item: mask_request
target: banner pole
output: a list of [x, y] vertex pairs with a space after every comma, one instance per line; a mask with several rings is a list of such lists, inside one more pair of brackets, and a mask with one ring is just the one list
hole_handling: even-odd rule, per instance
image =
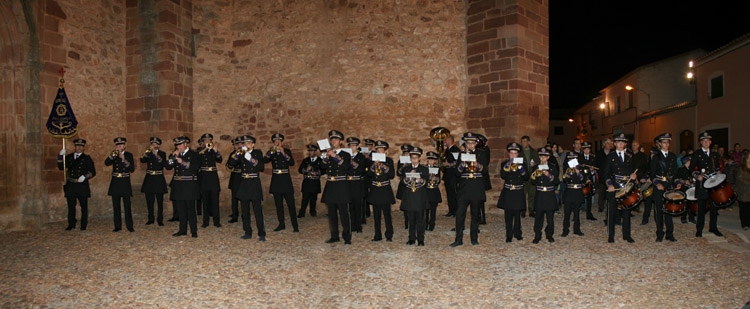
[[65, 152], [65, 154], [63, 156], [63, 170], [64, 175], [63, 189], [67, 181], [66, 161], [66, 158], [67, 154], [65, 150], [66, 148], [66, 138], [64, 137], [62, 138], [63, 144], [63, 149]]

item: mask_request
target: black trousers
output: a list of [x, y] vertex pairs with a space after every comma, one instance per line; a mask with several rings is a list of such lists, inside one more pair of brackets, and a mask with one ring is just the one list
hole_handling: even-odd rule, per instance
[[299, 213], [303, 215], [305, 214], [308, 205], [309, 203], [310, 210], [310, 214], [314, 216], [315, 214], [316, 216], [316, 204], [318, 197], [318, 193], [310, 192], [303, 192], [302, 197], [301, 207]]
[[[648, 222], [651, 212], [653, 206], [655, 212], [660, 212], [661, 210], [659, 205], [655, 205], [655, 196], [657, 192], [656, 188], [654, 188], [654, 193], [650, 196], [647, 198], [645, 198], [643, 203], [644, 205], [644, 210], [642, 218], [642, 222]], [[657, 216], [655, 213], [655, 220], [658, 220]]]
[[126, 227], [130, 230], [134, 229], [133, 228], [133, 221], [132, 217], [130, 196], [112, 196], [113, 208], [113, 216], [115, 229], [122, 229], [121, 208], [121, 200], [124, 207]]
[[179, 219], [179, 210], [178, 212], [176, 202], [175, 200], [171, 200], [172, 202], [172, 211], [173, 209], [172, 218], [169, 220], [175, 219], [175, 220]]
[[345, 241], [351, 241], [351, 233], [350, 218], [348, 209], [348, 205], [345, 203], [327, 203], [328, 213], [328, 218], [330, 233], [332, 239], [339, 239], [339, 231], [338, 226], [340, 217], [342, 229], [342, 233], [341, 235]]
[[600, 182], [596, 182], [596, 190], [598, 193], [598, 211], [600, 212], [604, 211], [605, 207], [605, 201], [606, 203], [608, 198], [607, 196], [608, 194], [606, 185]]
[[202, 203], [203, 205], [203, 224], [208, 225], [210, 221], [211, 217], [213, 217], [213, 225], [220, 225], [219, 199], [219, 190], [205, 190], [201, 192]]
[[363, 209], [362, 208], [362, 198], [354, 198], [348, 203], [349, 209], [351, 227], [352, 231], [361, 231], [362, 213]]
[[470, 226], [470, 235], [472, 242], [478, 239], [480, 216], [480, 209], [483, 205], [485, 201], [460, 198], [456, 209], [456, 232], [455, 241], [462, 242], [463, 238], [463, 231], [465, 227], [465, 222], [467, 210], [470, 206], [471, 217]]
[[594, 218], [592, 211], [592, 202], [593, 196], [584, 196], [585, 205], [585, 209], [587, 218]]
[[250, 207], [251, 201], [256, 222], [256, 226], [258, 230], [258, 236], [266, 236], [264, 225], [264, 221], [262, 205], [260, 200], [241, 200], [241, 208], [243, 228], [245, 235], [252, 235], [252, 233]]
[[231, 220], [237, 220], [239, 216], [239, 207], [240, 201], [238, 198], [234, 197], [232, 197], [231, 207], [232, 211], [231, 216]]
[[654, 193], [651, 197], [654, 201], [654, 216], [656, 223], [657, 230], [656, 231], [657, 238], [661, 238], [665, 236], [664, 227], [666, 224], [666, 235], [669, 237], [673, 237], [673, 232], [674, 228], [672, 216], [663, 212], [663, 206], [664, 202], [663, 195], [665, 191], [662, 191], [655, 188]]
[[197, 217], [194, 206], [196, 202], [193, 200], [175, 200], [174, 204], [178, 212], [179, 222], [179, 234], [186, 234], [187, 230], [188, 222], [190, 226], [190, 230], [193, 235], [197, 235]]
[[[549, 238], [553, 236], [554, 232], [554, 214], [555, 210], [536, 210], [535, 215], [534, 226], [535, 238], [541, 238], [542, 226], [543, 228], [544, 220], [546, 217], [547, 225], [544, 231], [545, 231], [545, 236]], [[575, 210], [576, 214], [579, 212], [577, 207]], [[577, 206], [580, 207], [580, 202]]]
[[739, 214], [741, 223], [742, 228], [749, 227], [750, 227], [750, 202], [746, 202], [738, 201], [739, 210]]
[[449, 209], [448, 214], [453, 215], [456, 213], [457, 205], [458, 204], [457, 199], [457, 181], [455, 178], [451, 179], [452, 178], [446, 178], [444, 182], [444, 186], [446, 190], [447, 203]]
[[425, 223], [425, 219], [424, 212], [420, 211], [408, 211], [409, 215], [409, 241], [413, 241], [416, 240], [422, 242], [424, 241]]
[[384, 204], [380, 205], [376, 204], [373, 204], [374, 227], [375, 239], [382, 239], [381, 228], [381, 214], [383, 215], [385, 222], [385, 235], [387, 239], [391, 239], [393, 235], [393, 226], [392, 222], [391, 209], [389, 204]]
[[280, 227], [285, 227], [285, 221], [284, 200], [286, 200], [288, 210], [290, 214], [290, 220], [292, 225], [294, 229], [298, 229], [297, 217], [296, 210], [296, 206], [293, 193], [273, 193], [275, 203], [278, 222]]
[[511, 240], [514, 236], [517, 238], [522, 238], [521, 219], [521, 212], [526, 210], [514, 209], [507, 209], [506, 207], [505, 212], [506, 240]]
[[623, 239], [627, 237], [631, 237], [631, 210], [617, 210], [617, 203], [615, 199], [615, 192], [607, 192], [608, 205], [607, 214], [608, 235], [608, 239], [614, 239], [615, 227], [618, 217], [621, 217], [622, 223], [622, 229]]
[[203, 200], [199, 199], [195, 201], [196, 211], [197, 215], [201, 215], [202, 213], [202, 201]]
[[718, 231], [717, 225], [718, 209], [712, 205], [712, 203], [709, 199], [705, 198], [698, 198], [698, 206], [697, 217], [696, 228], [698, 232], [702, 232], [705, 224], [705, 215], [708, 208], [709, 216], [709, 231]]
[[425, 224], [430, 230], [434, 229], [436, 220], [436, 211], [438, 206], [438, 202], [429, 202], [428, 208], [426, 209], [425, 216], [426, 223]]
[[147, 204], [148, 218], [148, 222], [154, 222], [154, 201], [156, 201], [158, 209], [157, 210], [157, 222], [162, 224], [163, 220], [163, 201], [164, 193], [145, 193], [146, 202]]
[[[572, 202], [565, 203], [564, 208], [563, 231], [564, 235], [570, 232], [569, 231], [571, 212], [573, 216], [573, 229], [575, 233], [581, 233], [580, 224], [580, 214], [579, 209], [581, 202], [579, 201], [574, 201]], [[588, 199], [589, 211], [590, 209], [590, 198], [584, 198]], [[565, 190], [577, 190], [568, 188]], [[536, 222], [535, 225], [536, 228]]]
[[79, 203], [81, 208], [81, 228], [84, 229], [87, 227], [88, 211], [87, 200], [89, 199], [86, 197], [67, 197], [68, 215], [68, 227], [75, 227], [76, 223], [76, 199]]

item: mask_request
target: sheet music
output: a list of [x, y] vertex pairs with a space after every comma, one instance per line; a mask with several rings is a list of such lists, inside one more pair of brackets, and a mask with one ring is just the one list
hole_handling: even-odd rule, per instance
[[386, 162], [386, 154], [384, 153], [373, 153], [372, 156], [373, 161], [378, 162]]
[[318, 140], [317, 142], [320, 150], [323, 151], [331, 148], [331, 146], [328, 140], [326, 139], [321, 139], [323, 140]]

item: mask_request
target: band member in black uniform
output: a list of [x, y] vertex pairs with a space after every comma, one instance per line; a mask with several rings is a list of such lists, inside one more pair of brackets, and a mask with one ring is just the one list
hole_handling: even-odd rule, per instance
[[321, 201], [327, 205], [329, 226], [331, 237], [325, 243], [332, 243], [340, 241], [339, 235], [338, 222], [340, 217], [342, 228], [342, 236], [346, 244], [351, 244], [351, 235], [350, 218], [348, 208], [348, 204], [350, 200], [349, 193], [349, 185], [347, 180], [347, 176], [351, 168], [351, 156], [346, 152], [341, 149], [341, 142], [344, 136], [340, 131], [332, 130], [328, 133], [330, 143], [333, 148], [325, 150], [321, 157], [321, 161], [319, 165], [326, 175], [326, 182]]
[[436, 152], [431, 151], [427, 153], [428, 170], [430, 170], [429, 177], [427, 182], [428, 206], [425, 216], [426, 220], [426, 230], [433, 231], [435, 227], [436, 219], [436, 213], [438, 205], [442, 200], [439, 185], [441, 181], [441, 173], [438, 166], [439, 154]]
[[[533, 243], [538, 243], [541, 239], [542, 227], [546, 216], [547, 225], [545, 229], [546, 239], [550, 242], [554, 242], [553, 233], [554, 235], [554, 213], [557, 208], [557, 199], [555, 193], [555, 189], [559, 181], [559, 168], [549, 162], [550, 151], [543, 147], [537, 150], [540, 162], [532, 168], [532, 172], [530, 177], [530, 181], [536, 188], [534, 203], [535, 203], [535, 219], [534, 228], [535, 236]], [[577, 206], [580, 207], [580, 202]], [[576, 208], [577, 213], [579, 208]]]
[[300, 165], [298, 171], [304, 178], [301, 185], [302, 198], [301, 207], [297, 218], [304, 218], [308, 203], [310, 207], [310, 215], [314, 217], [316, 216], [316, 204], [318, 197], [318, 195], [321, 191], [321, 184], [320, 179], [321, 175], [321, 171], [318, 164], [320, 162], [317, 154], [318, 146], [310, 143], [307, 147], [308, 157], [305, 158]]
[[[588, 180], [584, 171], [584, 167], [580, 163], [574, 167], [570, 167], [570, 161], [574, 159], [578, 160], [578, 155], [574, 153], [569, 153], [566, 157], [567, 162], [562, 166], [566, 167], [563, 176], [563, 180], [566, 186], [563, 196], [564, 206], [563, 232], [560, 237], [566, 237], [569, 233], [570, 220], [571, 212], [573, 215], [573, 226], [574, 234], [581, 236], [585, 235], [581, 232], [580, 225], [580, 219], [579, 210], [584, 198], [591, 199], [587, 197], [584, 197], [583, 190], [582, 190]], [[590, 200], [588, 205], [590, 208]]]
[[222, 163], [223, 158], [212, 142], [213, 138], [212, 134], [207, 133], [200, 136], [204, 146], [198, 149], [200, 164], [199, 179], [201, 196], [201, 200], [203, 207], [203, 221], [202, 228], [208, 227], [210, 218], [213, 217], [213, 225], [221, 228], [219, 212], [219, 201], [220, 185], [216, 163]]
[[[366, 224], [366, 218], [371, 216], [371, 203], [367, 202], [367, 198], [372, 183], [372, 179], [370, 178], [369, 173], [365, 172], [363, 176], [363, 184], [365, 187], [365, 195], [363, 204], [364, 212], [362, 213], [361, 224]], [[367, 160], [365, 165], [369, 167], [372, 163], [371, 161], [372, 153], [375, 152], [375, 140], [367, 138], [363, 140], [368, 151], [365, 155]]]
[[521, 212], [526, 211], [526, 197], [524, 189], [524, 183], [528, 177], [526, 162], [522, 163], [515, 163], [514, 159], [519, 158], [520, 144], [512, 141], [507, 147], [509, 159], [502, 162], [500, 174], [505, 183], [498, 201], [498, 208], [504, 209], [505, 214], [506, 236], [506, 242], [510, 243], [514, 237], [518, 240], [522, 240], [521, 217]]
[[[660, 141], [658, 137], [654, 137], [653, 144], [648, 153], [643, 152], [639, 152], [640, 144], [634, 140], [631, 144], [631, 150], [634, 154], [633, 159], [633, 167], [638, 170], [636, 177], [639, 179], [645, 179], [644, 174], [650, 174], [650, 161], [659, 151], [660, 146], [659, 145]], [[655, 198], [653, 194], [645, 198], [641, 204], [644, 208], [641, 225], [647, 225], [652, 211], [657, 212], [662, 211], [654, 206]], [[640, 205], [634, 209], [639, 209]], [[643, 186], [643, 183], [638, 184]], [[642, 172], [646, 170], [646, 173]]]
[[693, 168], [693, 176], [696, 181], [696, 197], [698, 201], [698, 205], [696, 229], [696, 237], [702, 237], [702, 233], [705, 222], [705, 215], [708, 210], [710, 216], [709, 227], [709, 231], [720, 237], [724, 235], [717, 229], [717, 223], [718, 209], [713, 204], [708, 195], [707, 189], [705, 189], [704, 184], [707, 175], [718, 173], [722, 173], [724, 168], [723, 164], [718, 153], [710, 150], [712, 138], [708, 132], [702, 132], [699, 137], [701, 148], [694, 151], [691, 160]]
[[241, 212], [244, 235], [240, 238], [245, 239], [252, 239], [252, 234], [250, 206], [252, 202], [252, 208], [255, 216], [256, 226], [258, 230], [259, 241], [264, 242], [266, 234], [264, 224], [264, 220], [261, 203], [263, 198], [261, 182], [258, 174], [264, 170], [264, 162], [262, 150], [254, 149], [256, 138], [246, 135], [239, 138], [245, 144], [233, 156], [229, 158], [230, 166], [241, 169], [241, 179], [237, 191], [237, 197], [240, 201], [241, 205]]
[[[368, 202], [373, 205], [374, 229], [374, 237], [371, 241], [378, 241], [382, 240], [381, 227], [381, 214], [384, 218], [386, 231], [385, 234], [387, 241], [391, 241], [393, 234], [393, 226], [391, 216], [391, 205], [395, 204], [395, 200], [393, 191], [390, 182], [395, 176], [394, 162], [391, 158], [386, 156], [385, 162], [371, 160], [367, 172], [372, 181], [370, 191], [368, 195]], [[375, 153], [386, 154], [389, 145], [386, 141], [378, 140], [375, 145]]]
[[[237, 193], [241, 179], [242, 172], [240, 168], [236, 168], [230, 165], [228, 159], [225, 165], [230, 174], [228, 187], [231, 192], [231, 211], [229, 223], [234, 223], [238, 222], [239, 212], [239, 205], [240, 201], [237, 197]], [[230, 159], [237, 151], [237, 150], [244, 146], [244, 142], [240, 142], [240, 137], [232, 139], [233, 151], [229, 154]]]
[[109, 188], [108, 193], [112, 198], [113, 208], [114, 228], [113, 232], [120, 231], [122, 226], [121, 211], [121, 199], [124, 207], [126, 228], [131, 232], [134, 232], [131, 208], [131, 202], [132, 190], [130, 180], [130, 173], [134, 172], [135, 168], [135, 164], [132, 154], [126, 151], [126, 138], [122, 137], [118, 137], [114, 139], [116, 147], [105, 160], [105, 166], [113, 166], [112, 176]]
[[678, 168], [677, 157], [673, 152], [669, 151], [671, 138], [671, 133], [664, 133], [658, 136], [660, 148], [658, 153], [654, 155], [650, 163], [650, 176], [655, 186], [653, 196], [654, 200], [656, 227], [657, 225], [656, 235], [657, 237], [656, 242], [661, 242], [664, 236], [664, 225], [666, 225], [666, 239], [673, 242], [676, 241], [673, 234], [673, 225], [672, 216], [664, 213], [662, 209], [664, 202], [663, 193], [673, 188], [677, 190], [681, 189], [682, 183], [680, 179], [676, 177]]
[[365, 174], [366, 162], [367, 160], [364, 154], [358, 151], [360, 140], [355, 137], [348, 137], [346, 140], [349, 147], [352, 151], [351, 160], [351, 168], [348, 174], [347, 180], [349, 184], [350, 199], [349, 206], [350, 220], [353, 232], [362, 233], [362, 228], [361, 224], [362, 218], [362, 207], [365, 187], [362, 180], [362, 176]]
[[[470, 207], [471, 211], [470, 236], [472, 245], [478, 245], [478, 239], [481, 208], [486, 200], [485, 187], [485, 183], [483, 178], [488, 177], [488, 170], [489, 162], [484, 151], [476, 151], [477, 139], [476, 133], [466, 132], [462, 138], [466, 147], [466, 153], [459, 153], [458, 163], [456, 173], [459, 177], [456, 215], [455, 240], [450, 246], [454, 247], [462, 245], [464, 227], [467, 208]], [[473, 154], [474, 160], [471, 159]]]
[[[444, 159], [443, 166], [445, 169], [443, 176], [444, 185], [446, 192], [447, 202], [449, 210], [445, 216], [448, 217], [455, 216], [455, 212], [457, 203], [457, 198], [456, 194], [458, 177], [456, 171], [457, 156], [461, 152], [457, 145], [455, 145], [454, 137], [450, 134], [444, 141], [446, 149], [442, 155]], [[455, 158], [453, 154], [457, 155]]]
[[[476, 149], [479, 151], [484, 151], [486, 154], [487, 162], [490, 162], [491, 156], [490, 149], [486, 142], [488, 141], [486, 137], [480, 134], [476, 134], [478, 138], [478, 143]], [[485, 225], [486, 223], [486, 213], [485, 206], [484, 203], [480, 209], [480, 224]], [[489, 191], [492, 187], [491, 184], [490, 177], [484, 177], [485, 187], [485, 191]]]
[[[623, 133], [614, 135], [615, 150], [608, 154], [603, 167], [603, 177], [608, 188], [607, 190], [608, 208], [607, 217], [608, 231], [608, 243], [614, 243], [614, 239], [616, 215], [618, 211], [618, 204], [615, 198], [615, 193], [616, 189], [621, 189], [630, 179], [631, 183], [637, 182], [636, 172], [632, 165], [632, 154], [626, 151], [627, 139]], [[631, 210], [621, 210], [623, 239], [631, 243], [635, 242], [631, 236]]]
[[156, 137], [151, 137], [149, 146], [140, 158], [140, 162], [148, 164], [141, 190], [145, 195], [147, 205], [148, 219], [146, 225], [150, 225], [154, 223], [154, 200], [158, 205], [156, 219], [159, 226], [163, 226], [163, 204], [164, 194], [167, 193], [167, 186], [165, 178], [163, 174], [167, 161], [167, 157], [165, 152], [159, 149], [162, 142], [160, 138]]
[[265, 163], [271, 163], [273, 171], [269, 192], [274, 196], [278, 222], [278, 226], [273, 231], [280, 231], [285, 229], [284, 199], [286, 201], [294, 233], [299, 231], [297, 220], [296, 207], [294, 199], [294, 190], [289, 168], [295, 164], [291, 150], [283, 146], [284, 136], [279, 133], [275, 133], [271, 138], [274, 145], [266, 153], [264, 160]]
[[[399, 182], [397, 187], [396, 198], [401, 200], [403, 193], [404, 189], [404, 185], [402, 180], [399, 175]], [[401, 151], [401, 156], [409, 156], [409, 152], [413, 146], [408, 144], [405, 144], [400, 147]], [[409, 223], [408, 214], [403, 210], [404, 218], [405, 229], [408, 229], [408, 221]], [[404, 163], [399, 160], [398, 167], [399, 169], [404, 166], [408, 165], [410, 163]]]
[[96, 174], [94, 163], [90, 156], [84, 153], [86, 142], [84, 139], [74, 139], [75, 152], [67, 155], [63, 148], [58, 156], [57, 164], [60, 171], [67, 167], [66, 182], [64, 186], [64, 191], [67, 202], [68, 210], [68, 225], [65, 230], [72, 230], [76, 224], [76, 201], [77, 199], [81, 209], [81, 230], [86, 230], [88, 218], [88, 199], [90, 195], [89, 179], [92, 179]]
[[[423, 150], [417, 147], [413, 147], [409, 150], [411, 163], [401, 167], [398, 172], [405, 187], [400, 208], [408, 214], [409, 222], [409, 237], [406, 245], [412, 245], [417, 241], [419, 246], [424, 246], [424, 241], [425, 219], [424, 213], [428, 205], [428, 197], [426, 188], [426, 184], [429, 178], [429, 171], [427, 167], [419, 163]], [[409, 174], [418, 174], [418, 177], [413, 177]]]
[[[203, 208], [202, 197], [200, 197], [196, 200], [195, 204], [197, 216], [201, 216], [203, 211]], [[197, 143], [196, 154], [198, 150], [203, 149], [205, 144], [204, 145], [203, 139], [199, 139]], [[200, 189], [201, 191], [201, 183], [202, 175], [204, 174], [202, 174], [199, 169], [198, 176], [198, 180], [199, 188], [198, 186], [199, 194], [201, 194]], [[199, 163], [200, 165], [200, 160]]]
[[[682, 183], [682, 191], [686, 193], [689, 188], [694, 185], [692, 171], [690, 168], [691, 166], [691, 156], [686, 156], [681, 157], [682, 166], [678, 168], [676, 176]], [[689, 210], [682, 214], [681, 221], [683, 224], [687, 223], [688, 219], [688, 215], [690, 222], [695, 223], [695, 214]]]
[[[588, 142], [583, 142], [581, 146], [582, 152], [577, 158], [581, 166], [581, 170], [585, 179], [584, 180], [583, 184], [591, 183], [593, 184], [595, 176], [595, 171], [594, 167], [596, 163], [595, 155], [591, 151], [591, 144]], [[597, 220], [593, 215], [592, 211], [593, 195], [592, 196], [584, 197], [586, 215], [586, 219], [589, 220], [595, 221]]]
[[170, 185], [171, 189], [170, 198], [173, 202], [178, 212], [179, 222], [179, 231], [172, 236], [182, 236], [187, 235], [188, 222], [193, 239], [197, 237], [197, 219], [195, 209], [195, 201], [200, 198], [200, 193], [198, 180], [198, 173], [200, 166], [200, 160], [197, 153], [189, 148], [190, 139], [185, 136], [181, 136], [174, 139], [175, 149], [170, 155], [166, 165], [175, 170]]

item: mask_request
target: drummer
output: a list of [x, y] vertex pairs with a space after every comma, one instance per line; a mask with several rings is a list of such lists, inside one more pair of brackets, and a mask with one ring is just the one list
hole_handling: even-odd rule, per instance
[[[682, 190], [684, 193], [688, 188], [693, 186], [693, 180], [690, 168], [691, 163], [690, 156], [684, 156], [681, 158], [682, 166], [677, 170], [676, 177], [683, 183]], [[681, 221], [684, 225], [688, 220], [689, 215], [689, 222], [695, 223], [695, 214], [691, 211], [686, 211], [682, 216]]]
[[702, 237], [702, 233], [705, 222], [705, 214], [708, 210], [710, 214], [709, 231], [720, 237], [724, 235], [717, 229], [717, 223], [718, 209], [715, 207], [710, 207], [712, 203], [706, 190], [704, 184], [707, 175], [715, 174], [720, 174], [723, 170], [723, 165], [721, 162], [719, 154], [710, 149], [712, 138], [709, 133], [704, 131], [699, 136], [701, 147], [694, 152], [691, 159], [692, 164], [693, 176], [696, 180], [696, 197], [698, 200], [698, 204], [696, 230], [696, 237]]
[[[603, 167], [603, 178], [607, 186], [608, 212], [607, 210], [608, 243], [614, 243], [615, 224], [616, 218], [615, 214], [618, 212], [618, 203], [615, 198], [616, 190], [621, 190], [627, 185], [635, 185], [637, 180], [636, 171], [632, 163], [632, 154], [626, 151], [627, 139], [623, 133], [614, 134], [615, 147], [615, 151], [611, 151], [606, 157]], [[630, 243], [635, 243], [631, 236], [631, 210], [621, 209], [623, 239]]]
[[663, 133], [657, 137], [659, 141], [659, 150], [652, 158], [650, 165], [650, 175], [655, 186], [654, 192], [652, 196], [654, 201], [656, 226], [656, 242], [662, 242], [665, 234], [663, 229], [666, 224], [666, 239], [672, 242], [676, 241], [673, 234], [674, 228], [671, 214], [665, 214], [663, 210], [664, 200], [664, 193], [673, 188], [679, 191], [682, 186], [682, 182], [677, 176], [678, 165], [677, 162], [677, 157], [673, 152], [669, 151], [671, 139], [671, 133]]

